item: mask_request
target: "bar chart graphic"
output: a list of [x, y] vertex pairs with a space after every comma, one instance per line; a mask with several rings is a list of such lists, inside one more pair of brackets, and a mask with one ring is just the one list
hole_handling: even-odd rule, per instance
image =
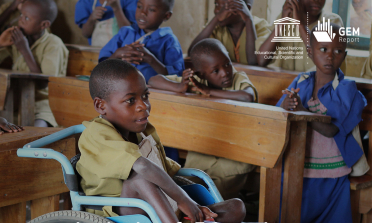
[[332, 42], [336, 34], [337, 33], [333, 33], [333, 28], [330, 24], [330, 19], [328, 19], [328, 22], [325, 22], [325, 18], [323, 16], [323, 23], [320, 23], [320, 21], [318, 21], [318, 26], [314, 31], [313, 33], [318, 42]]

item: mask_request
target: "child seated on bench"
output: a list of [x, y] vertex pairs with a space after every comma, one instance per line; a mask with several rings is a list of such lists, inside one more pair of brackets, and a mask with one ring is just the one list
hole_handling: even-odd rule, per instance
[[120, 28], [124, 26], [129, 26], [133, 23], [135, 23], [135, 13], [137, 5], [137, 0], [79, 0], [75, 6], [75, 22], [82, 30], [82, 34], [87, 38], [90, 45], [99, 47], [103, 47], [113, 36], [117, 34]]
[[[68, 51], [60, 38], [50, 33], [46, 30], [53, 22], [57, 18], [58, 9], [54, 0], [28, 0], [23, 3], [17, 27], [12, 27], [3, 32], [0, 38], [0, 62], [9, 56], [12, 58], [13, 62], [12, 70], [40, 73], [47, 75], [60, 76], [65, 76], [68, 58]], [[43, 127], [54, 126], [58, 126], [49, 106], [47, 81], [39, 81], [36, 86], [35, 97], [35, 126]]]
[[99, 63], [108, 58], [115, 58], [124, 60], [131, 63], [144, 75], [146, 82], [153, 76], [157, 74], [169, 75], [176, 74], [181, 76], [184, 69], [184, 63], [182, 51], [180, 44], [177, 38], [173, 33], [170, 27], [160, 27], [160, 25], [171, 17], [174, 0], [138, 0], [136, 14], [136, 19], [137, 23], [130, 26], [122, 27], [117, 35], [116, 35], [101, 49], [99, 56]]
[[0, 117], [0, 135], [1, 135], [6, 132], [11, 133], [23, 131], [25, 129], [21, 126], [19, 126], [9, 122], [4, 118], [2, 117]]
[[250, 10], [253, 4], [253, 0], [215, 0], [214, 18], [209, 23], [192, 42], [189, 48], [189, 54], [194, 45], [204, 38], [214, 38], [220, 40], [226, 48], [232, 61], [234, 62], [251, 65], [257, 65], [257, 61], [255, 51], [259, 49], [261, 45], [271, 33], [268, 22], [264, 19], [253, 16]]
[[[171, 177], [175, 175], [180, 168], [179, 164], [166, 157], [162, 145], [154, 127], [148, 121], [151, 109], [149, 98], [149, 92], [144, 77], [137, 69], [127, 62], [117, 59], [110, 59], [102, 62], [95, 67], [90, 77], [89, 88], [91, 96], [94, 101], [94, 108], [101, 115], [88, 122], [82, 122], [86, 127], [79, 140], [79, 148], [81, 152], [81, 157], [77, 164], [77, 169], [82, 178], [81, 185], [86, 195], [91, 196], [96, 195], [114, 197], [138, 198], [147, 201], [155, 210], [162, 222], [178, 222], [175, 212], [177, 208], [194, 221], [203, 221], [211, 217], [220, 222], [241, 222], [245, 216], [245, 210], [242, 201], [238, 199], [229, 200], [204, 207], [197, 204], [179, 187], [175, 183]], [[105, 206], [102, 211], [94, 212], [105, 216], [111, 216], [135, 214], [145, 214], [141, 209], [124, 207], [114, 208]]]
[[346, 56], [346, 42], [340, 42], [339, 25], [331, 24], [336, 35], [332, 42], [318, 42], [314, 36], [314, 26], [310, 39], [309, 55], [316, 66], [316, 71], [305, 73], [301, 73], [283, 93], [282, 99], [276, 104], [287, 110], [300, 111], [309, 111], [315, 113], [327, 115], [332, 117], [332, 123], [311, 122], [307, 134], [308, 141], [305, 156], [305, 163], [303, 187], [301, 219], [302, 223], [313, 222], [352, 222], [350, 198], [350, 184], [348, 176], [352, 171], [353, 165], [361, 160], [363, 153], [358, 125], [362, 119], [361, 115], [366, 103], [366, 99], [357, 89], [355, 81], [347, 80], [340, 68]]
[[[180, 92], [191, 91], [195, 91], [222, 98], [250, 102], [257, 102], [257, 91], [244, 72], [237, 72], [233, 67], [227, 51], [220, 41], [212, 38], [207, 38], [196, 44], [191, 51], [191, 58], [195, 71], [188, 69], [184, 70], [182, 78], [175, 75], [166, 76], [160, 75], [152, 77], [149, 81], [149, 85], [155, 88]], [[206, 155], [190, 151], [187, 155], [185, 167], [201, 169], [210, 175], [224, 199], [228, 199], [238, 197], [247, 180], [247, 173], [253, 170], [255, 166], [250, 164], [234, 161], [220, 157]]]
[[190, 55], [194, 70], [188, 69], [184, 70], [182, 76], [172, 75], [165, 76], [160, 74], [149, 79], [149, 83], [152, 87], [160, 89], [178, 92], [198, 92], [207, 95], [228, 99], [250, 102], [257, 102], [257, 91], [245, 73], [236, 71], [232, 64], [227, 51], [223, 44], [218, 40], [210, 38], [207, 38], [196, 44], [191, 51]]

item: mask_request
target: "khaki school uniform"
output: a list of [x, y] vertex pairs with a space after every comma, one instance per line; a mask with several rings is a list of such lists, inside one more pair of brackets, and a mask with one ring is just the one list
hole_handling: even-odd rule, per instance
[[[316, 67], [312, 60], [307, 57], [307, 50], [306, 46], [303, 41], [299, 42], [282, 42], [278, 43], [278, 46], [283, 47], [302, 47], [303, 50], [297, 49], [299, 50], [293, 50], [295, 53], [302, 52], [302, 54], [296, 54], [296, 56], [302, 55], [304, 59], [277, 59], [271, 66], [281, 67], [282, 69], [303, 72], [315, 71]], [[322, 23], [324, 17], [327, 22], [330, 18], [330, 22], [338, 25], [343, 26], [342, 20], [340, 16], [334, 13], [326, 12], [323, 9], [319, 19]], [[309, 25], [308, 29], [310, 31], [319, 23], [317, 21]], [[346, 65], [345, 61], [340, 67], [342, 71], [346, 72]], [[275, 27], [274, 24], [271, 26], [271, 30], [274, 30]], [[280, 14], [277, 19], [281, 19], [281, 14]], [[279, 55], [278, 53], [275, 55]]]
[[[55, 35], [51, 34], [47, 31], [30, 47], [30, 48], [36, 62], [40, 67], [43, 74], [51, 76], [66, 76], [66, 71], [68, 59], [68, 51], [61, 39]], [[36, 90], [35, 95], [35, 119], [41, 119], [46, 121], [53, 126], [57, 126], [55, 119], [49, 106], [48, 95], [48, 88], [44, 88], [46, 89]], [[9, 56], [12, 58], [13, 62], [12, 70], [29, 72], [30, 70], [24, 58], [21, 53], [17, 50], [16, 46], [13, 45], [8, 47], [0, 48], [0, 62]]]
[[371, 42], [369, 50], [369, 54], [370, 54], [368, 58], [366, 60], [365, 65], [364, 63], [363, 68], [361, 73], [361, 77], [364, 78], [372, 79], [372, 24], [371, 27]]
[[[230, 32], [226, 26], [223, 27], [217, 26], [213, 31], [212, 35], [210, 37], [220, 40], [226, 48], [229, 53], [229, 57], [231, 58], [231, 61], [240, 63], [244, 64], [248, 64], [246, 53], [246, 28], [244, 28], [236, 46], [235, 45]], [[253, 17], [253, 23], [255, 27], [257, 37], [255, 43], [256, 52], [271, 33], [269, 23], [264, 19], [254, 16]]]
[[[7, 18], [3, 24], [0, 24], [0, 33], [2, 33], [4, 31], [8, 28], [13, 26], [17, 26], [18, 22], [18, 19], [20, 15], [20, 12], [17, 8], [15, 11], [11, 13], [9, 17]], [[0, 15], [14, 2], [12, 1], [5, 3], [0, 6]]]
[[[111, 123], [101, 118], [96, 118], [88, 122], [82, 122], [86, 128], [83, 132], [79, 140], [78, 145], [81, 152], [81, 157], [77, 164], [76, 169], [82, 177], [81, 186], [86, 195], [91, 196], [96, 196], [119, 197], [121, 193], [123, 181], [128, 178], [134, 163], [141, 156], [138, 145], [124, 140], [120, 134]], [[159, 151], [164, 168], [171, 177], [175, 175], [180, 168], [180, 165], [166, 156], [162, 145], [154, 127], [148, 122], [146, 129], [143, 133], [147, 136], [151, 135], [157, 143], [157, 147]], [[113, 212], [111, 206], [104, 206], [103, 211], [88, 210], [88, 211], [106, 217], [119, 216]], [[142, 139], [140, 134], [137, 134], [139, 143]]]
[[[238, 197], [239, 192], [243, 189], [248, 177], [247, 173], [251, 172], [255, 167], [254, 165], [231, 160], [219, 157], [189, 151], [186, 158], [185, 168], [194, 168], [202, 170], [206, 172], [212, 179], [216, 185], [224, 199], [228, 199]], [[255, 93], [254, 100], [257, 103], [258, 97], [257, 90], [250, 81], [247, 75], [243, 72], [238, 72], [233, 68], [234, 74], [232, 87], [228, 88], [224, 88], [223, 90], [242, 90], [248, 87], [252, 87]], [[183, 77], [178, 77], [175, 75], [168, 75], [167, 78], [174, 81], [181, 82]], [[206, 80], [200, 80], [198, 77], [198, 81], [206, 85], [208, 84]]]

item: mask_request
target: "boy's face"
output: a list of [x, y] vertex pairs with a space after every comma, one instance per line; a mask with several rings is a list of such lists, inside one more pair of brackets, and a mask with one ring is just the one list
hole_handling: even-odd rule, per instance
[[25, 1], [22, 6], [21, 10], [21, 14], [19, 18], [18, 25], [23, 33], [25, 34], [23, 35], [32, 35], [40, 33], [42, 29], [42, 20], [40, 16], [40, 11], [38, 5], [35, 4], [29, 1]]
[[102, 105], [104, 109], [106, 119], [114, 125], [120, 132], [125, 131], [137, 133], [143, 132], [146, 128], [148, 122], [148, 118], [150, 114], [151, 106], [149, 100], [149, 91], [146, 85], [144, 77], [136, 71], [134, 71], [124, 79], [115, 82], [113, 88], [114, 89]]
[[154, 31], [159, 28], [159, 27], [162, 23], [164, 21], [168, 20], [171, 16], [172, 14], [168, 9], [164, 2], [163, 1], [165, 0], [138, 0], [136, 12], [135, 17], [139, 28], [145, 30], [146, 33], [150, 31]]
[[217, 88], [228, 88], [232, 86], [233, 76], [233, 70], [231, 61], [226, 52], [225, 52], [221, 51], [213, 52], [212, 55], [201, 55], [198, 57], [200, 61], [199, 60], [199, 65], [195, 67], [195, 73], [200, 77], [208, 81], [208, 85]]
[[332, 42], [319, 42], [313, 37], [309, 51], [309, 55], [311, 59], [312, 59], [318, 70], [325, 74], [334, 75], [335, 73], [341, 65], [344, 60], [346, 56], [346, 43], [339, 42], [339, 35], [338, 32]]
[[307, 12], [312, 16], [318, 16], [321, 12], [325, 4], [325, 0], [302, 0], [302, 4], [304, 8], [306, 14]]

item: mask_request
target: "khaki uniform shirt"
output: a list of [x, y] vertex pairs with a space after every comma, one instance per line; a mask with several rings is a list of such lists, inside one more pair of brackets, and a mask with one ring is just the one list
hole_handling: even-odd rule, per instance
[[[258, 94], [256, 89], [252, 83], [249, 79], [245, 72], [241, 71], [236, 71], [234, 67], [233, 70], [233, 83], [231, 87], [227, 88], [223, 88], [222, 90], [243, 90], [249, 87], [251, 87], [254, 91], [254, 102], [258, 102]], [[168, 76], [164, 76], [170, 80], [178, 82], [182, 82], [182, 77], [180, 77], [176, 75], [166, 75]], [[201, 79], [195, 75], [194, 76], [194, 77], [198, 82], [207, 86], [208, 86], [208, 84], [207, 80]], [[189, 85], [192, 85], [191, 81]]]
[[[81, 157], [77, 164], [76, 169], [82, 177], [81, 185], [86, 195], [91, 196], [97, 195], [111, 197], [119, 197], [121, 193], [122, 189], [123, 180], [128, 179], [134, 163], [141, 156], [138, 145], [124, 140], [120, 134], [111, 123], [101, 118], [96, 118], [89, 122], [82, 122], [86, 127], [79, 140], [78, 145], [81, 153]], [[157, 143], [157, 147], [161, 157], [164, 168], [170, 176], [176, 175], [181, 166], [174, 161], [166, 157], [163, 147], [154, 127], [148, 122], [144, 135], [151, 135]], [[140, 142], [142, 139], [141, 134], [136, 134]]]
[[[30, 48], [36, 62], [40, 67], [43, 74], [51, 76], [66, 76], [66, 71], [68, 59], [68, 51], [61, 39], [45, 30], [45, 32]], [[44, 120], [48, 122], [53, 126], [58, 126], [51, 111], [49, 106], [48, 95], [48, 89], [36, 90], [35, 97], [35, 119], [40, 119]], [[0, 62], [9, 56], [12, 58], [13, 62], [12, 70], [29, 72], [30, 70], [23, 56], [17, 49], [15, 45], [13, 45], [8, 47], [0, 48]]]
[[[315, 71], [316, 67], [312, 60], [307, 57], [307, 50], [306, 46], [303, 41], [301, 42], [282, 42], [278, 43], [278, 46], [283, 47], [302, 47], [303, 50], [293, 50], [295, 53], [302, 52], [302, 54], [295, 54], [298, 55], [302, 55], [304, 59], [277, 59], [272, 66], [280, 67], [286, 70], [289, 70], [302, 72]], [[326, 12], [323, 10], [319, 18], [322, 23], [324, 17], [327, 22], [330, 18], [330, 22], [338, 25], [343, 26], [342, 20], [340, 16], [334, 13]], [[317, 21], [308, 26], [309, 31], [319, 23]], [[346, 72], [346, 65], [345, 61], [340, 67], [342, 71]], [[274, 24], [271, 26], [271, 30], [274, 30], [275, 27]], [[280, 14], [277, 19], [281, 19], [281, 14]], [[279, 55], [278, 53], [275, 55]]]
[[[229, 53], [229, 56], [233, 62], [238, 62], [244, 64], [248, 64], [246, 54], [246, 28], [244, 28], [239, 39], [239, 46], [237, 47], [235, 45], [230, 32], [226, 26], [223, 27], [217, 26], [213, 31], [212, 35], [210, 37], [220, 40], [226, 48]], [[255, 27], [257, 37], [255, 43], [255, 47], [257, 51], [262, 44], [267, 38], [271, 32], [269, 28], [269, 23], [264, 19], [254, 16], [253, 17], [253, 23]], [[235, 48], [237, 48], [239, 57], [241, 61], [237, 61], [235, 52]]]
[[361, 75], [362, 78], [365, 78], [372, 79], [372, 24], [371, 27], [371, 42], [369, 50], [370, 56], [367, 58], [362, 70]]

